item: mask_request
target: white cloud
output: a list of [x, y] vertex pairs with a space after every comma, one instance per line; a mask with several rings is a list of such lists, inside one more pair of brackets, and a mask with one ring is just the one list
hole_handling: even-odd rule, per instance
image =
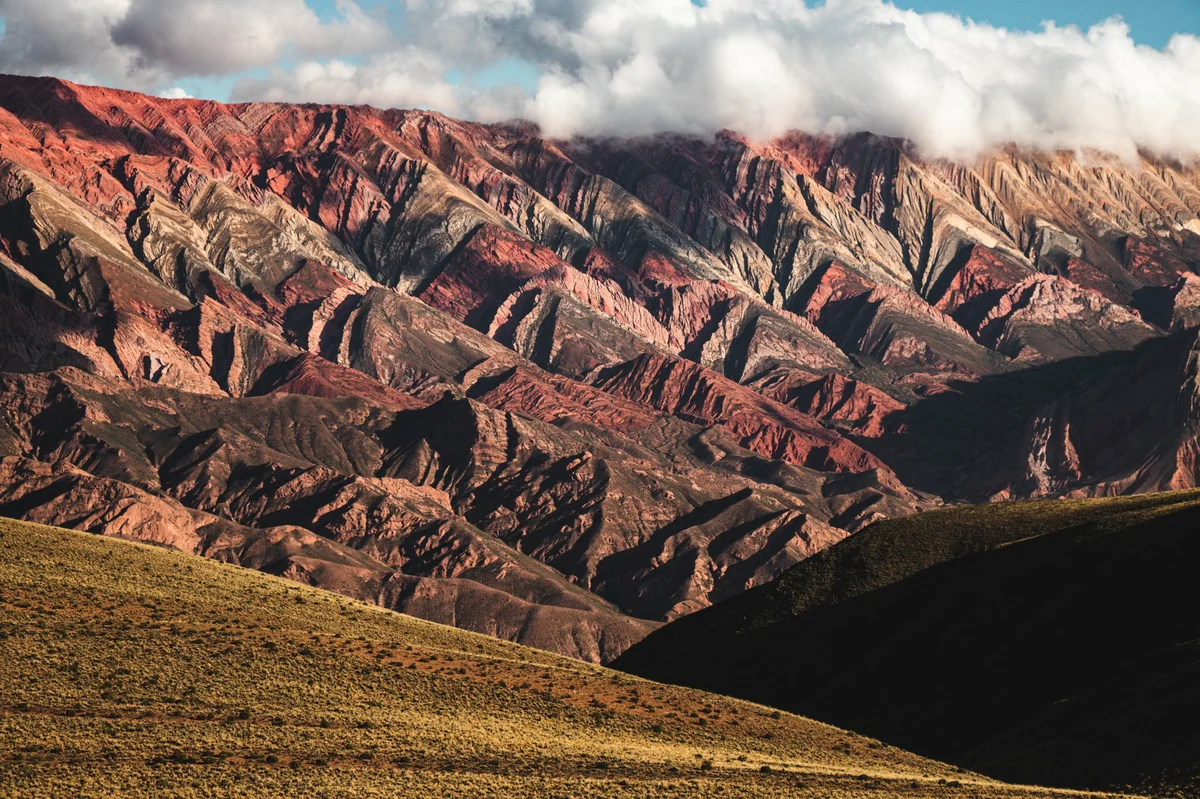
[[[1017, 33], [940, 14], [917, 14], [877, 0], [831, 0], [820, 8], [783, 0], [711, 0], [702, 8], [683, 0], [589, 0], [536, 14], [520, 3], [491, 27], [522, 33], [510, 36], [521, 56], [540, 64], [543, 74], [536, 93], [511, 112], [537, 120], [550, 135], [597, 134], [633, 135], [670, 130], [703, 133], [730, 127], [764, 138], [797, 128], [813, 132], [869, 131], [911, 139], [931, 154], [967, 157], [1007, 141], [1038, 148], [1097, 148], [1129, 155], [1140, 145], [1167, 154], [1200, 154], [1200, 39], [1178, 35], [1164, 52], [1135, 45], [1124, 23], [1113, 19], [1087, 31], [1050, 25], [1037, 33]], [[434, 16], [444, 33], [456, 19], [465, 32], [479, 27], [468, 0], [409, 0], [423, 14], [436, 5], [443, 10]]]
[[[967, 157], [1006, 142], [1037, 148], [1102, 149], [1129, 155], [1139, 147], [1188, 158], [1200, 153], [1200, 38], [1179, 34], [1163, 51], [1135, 45], [1123, 23], [1114, 19], [1086, 31], [1049, 25], [1035, 34], [1009, 31], [945, 15], [903, 11], [882, 0], [833, 0], [811, 7], [800, 0], [711, 0], [699, 7], [688, 0], [404, 0], [404, 26], [394, 29], [345, 0], [336, 19], [322, 21], [299, 0], [0, 0], [8, 24], [0, 66], [13, 71], [82, 71], [121, 85], [161, 90], [187, 74], [231, 74], [257, 66], [268, 71], [235, 85], [234, 99], [310, 100], [427, 107], [490, 120], [516, 116], [535, 120], [551, 135], [633, 135], [667, 131], [706, 133], [728, 127], [762, 138], [792, 129], [835, 133], [863, 130], [910, 139], [930, 154]], [[449, 70], [473, 71], [504, 59], [530, 62], [542, 75], [532, 95], [507, 85], [482, 92], [446, 80]], [[282, 67], [283, 58], [299, 59], [296, 67]]]
[[163, 0], [133, 0], [127, 12], [110, 30], [114, 44], [133, 49], [140, 65], [161, 69], [172, 75], [224, 75], [273, 64], [288, 55], [327, 56], [372, 51], [390, 42], [390, 30], [379, 20], [369, 18], [353, 0], [337, 0], [338, 18], [323, 24], [304, 0], [190, 0], [170, 2]]
[[181, 87], [176, 86], [165, 90], [159, 93], [159, 96], [168, 99], [193, 99], [192, 95]]
[[443, 77], [448, 68], [445, 63], [420, 49], [405, 48], [375, 58], [365, 65], [358, 65], [336, 60], [324, 62], [307, 61], [287, 70], [275, 69], [264, 79], [251, 78], [240, 81], [234, 88], [234, 98], [286, 102], [311, 102], [373, 105], [379, 107], [416, 107], [433, 108], [452, 115], [459, 112], [459, 94]]
[[4, 17], [5, 31], [0, 43], [0, 71], [36, 75], [48, 74], [65, 75], [83, 82], [103, 82], [117, 80], [125, 87], [140, 89], [148, 88], [153, 80], [143, 75], [136, 75], [132, 64], [133, 54], [114, 46], [109, 35], [109, 28], [128, 11], [130, 0], [0, 0], [0, 14]]
[[0, 70], [25, 74], [52, 74], [82, 82], [92, 82], [154, 92], [178, 77], [228, 75], [254, 68], [268, 67], [289, 56], [308, 58], [371, 53], [395, 42], [386, 19], [369, 16], [352, 0], [337, 0], [335, 18], [323, 22], [303, 0], [0, 0], [0, 13], [5, 19], [5, 31], [0, 43]]

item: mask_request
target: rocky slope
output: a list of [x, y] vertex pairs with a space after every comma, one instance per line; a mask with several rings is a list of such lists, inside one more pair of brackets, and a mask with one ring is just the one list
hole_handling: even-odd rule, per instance
[[1193, 270], [1200, 262], [1200, 169], [1147, 158], [1139, 164], [1003, 151], [973, 166], [922, 161], [905, 143], [864, 135], [834, 140], [797, 135], [761, 144], [727, 132], [711, 138], [550, 142], [526, 126], [465, 124], [428, 112], [161, 99], [42, 78], [1, 77], [0, 98], [0, 514], [149, 540], [253, 566], [444, 622], [596, 661], [614, 657], [656, 625], [762, 583], [869, 523], [962, 499], [1140, 491], [1197, 484], [1191, 343], [1200, 305]]

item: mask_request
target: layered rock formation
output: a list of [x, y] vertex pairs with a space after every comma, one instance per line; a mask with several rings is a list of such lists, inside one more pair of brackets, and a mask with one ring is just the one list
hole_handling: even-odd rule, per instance
[[[0, 89], [0, 513], [165, 544], [261, 568], [435, 619], [595, 660], [611, 659], [655, 625], [763, 582], [868, 523], [962, 499], [1143, 490], [1196, 484], [1189, 327], [1200, 319], [1200, 170], [1147, 157], [1140, 165], [1005, 151], [971, 166], [921, 160], [905, 143], [866, 136], [752, 142], [735, 134], [622, 141], [547, 141], [525, 126], [461, 123], [429, 112], [168, 100], [44, 79], [2, 77]], [[1183, 420], [1168, 441], [1154, 424]]]

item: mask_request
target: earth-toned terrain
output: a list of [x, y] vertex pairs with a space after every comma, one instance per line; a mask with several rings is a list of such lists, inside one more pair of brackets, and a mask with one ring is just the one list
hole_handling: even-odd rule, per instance
[[1147, 156], [1133, 164], [1099, 155], [1002, 151], [971, 165], [923, 159], [908, 143], [867, 135], [754, 142], [740, 135], [551, 141], [526, 124], [478, 125], [423, 112], [356, 107], [168, 100], [54, 79], [0, 77], [0, 515], [155, 543], [268, 572], [407, 613], [594, 662], [608, 662], [659, 625], [764, 583], [873, 522], [962, 501], [1121, 494], [1197, 485], [1197, 331], [1200, 320], [1200, 169]]
[[880, 797], [1013, 799], [1081, 794], [1006, 785], [813, 721], [737, 700], [638, 679], [567, 658], [414, 619], [266, 575], [165, 550], [70, 531], [0, 520], [0, 629], [5, 655], [0, 661], [0, 794], [7, 796], [236, 796], [709, 797]]
[[999, 504], [944, 510], [878, 523], [787, 571], [775, 581], [682, 619], [651, 635], [617, 660], [614, 666], [638, 674], [759, 701], [863, 732], [900, 746], [1005, 779], [1055, 785], [1132, 790], [1160, 797], [1194, 797], [1200, 789], [1200, 735], [1191, 721], [1200, 710], [1200, 594], [1193, 574], [1200, 556], [1200, 490], [1129, 497]]

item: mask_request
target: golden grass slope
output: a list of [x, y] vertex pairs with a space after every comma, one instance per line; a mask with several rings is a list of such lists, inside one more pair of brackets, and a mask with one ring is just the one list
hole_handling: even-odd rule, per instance
[[0, 796], [239, 796], [702, 797], [798, 796], [841, 797], [1062, 797], [1070, 793], [1006, 786], [804, 718], [701, 692], [649, 682], [561, 657], [418, 620], [251, 571], [153, 547], [0, 519]]

